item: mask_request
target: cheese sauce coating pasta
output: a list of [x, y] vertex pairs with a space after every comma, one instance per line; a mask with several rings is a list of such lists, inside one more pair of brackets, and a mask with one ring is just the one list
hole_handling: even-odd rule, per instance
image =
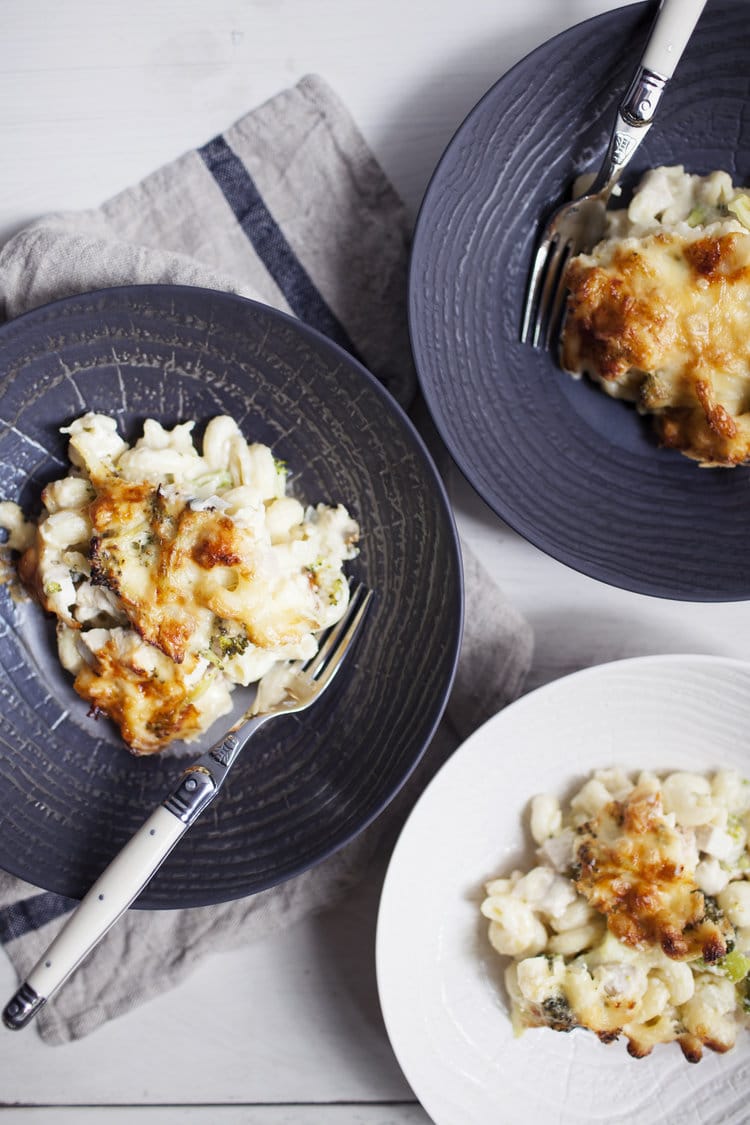
[[733, 770], [719, 771], [711, 777], [678, 771], [661, 779], [648, 771], [633, 779], [619, 769], [595, 771], [564, 809], [553, 795], [538, 795], [531, 803], [530, 830], [537, 847], [537, 864], [529, 872], [516, 871], [488, 882], [481, 912], [489, 921], [489, 939], [496, 952], [513, 959], [504, 972], [516, 1034], [534, 1026], [567, 1032], [579, 1027], [591, 1030], [605, 1043], [625, 1036], [631, 1056], [646, 1057], [656, 1044], [677, 1041], [689, 1062], [700, 1061], [705, 1047], [721, 1053], [733, 1047], [739, 1029], [750, 1024], [750, 783]]
[[317, 649], [316, 634], [336, 622], [346, 610], [349, 591], [342, 564], [357, 553], [358, 526], [342, 505], [307, 507], [286, 492], [287, 470], [265, 444], [248, 444], [233, 419], [221, 415], [207, 423], [200, 454], [192, 440], [193, 421], [167, 429], [151, 418], [144, 423], [142, 437], [131, 447], [119, 436], [114, 418], [89, 412], [66, 428], [72, 472], [43, 489], [43, 513], [36, 526], [25, 523], [17, 505], [0, 504], [0, 525], [9, 530], [8, 546], [22, 551], [18, 567], [20, 578], [45, 609], [56, 616], [59, 657], [94, 714], [104, 713], [117, 723], [128, 746], [137, 754], [156, 752], [174, 739], [193, 740], [230, 709], [232, 687], [259, 682], [256, 711], [283, 695], [285, 661], [310, 658]]

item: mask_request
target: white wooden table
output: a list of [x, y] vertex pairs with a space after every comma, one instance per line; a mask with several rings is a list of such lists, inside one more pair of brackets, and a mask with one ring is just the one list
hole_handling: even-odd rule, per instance
[[[2, 0], [0, 41], [0, 240], [45, 211], [92, 206], [171, 158], [207, 140], [260, 101], [309, 72], [320, 72], [342, 96], [397, 188], [415, 212], [437, 158], [464, 115], [498, 76], [537, 44], [563, 28], [615, 5], [617, 0], [336, 0], [72, 0]], [[376, 872], [345, 905], [272, 939], [208, 959], [184, 985], [69, 1047], [46, 1048], [33, 1032], [0, 1034], [0, 1105], [7, 1106], [2, 1124], [43, 1122], [246, 1125], [424, 1125], [428, 1120], [403, 1077], [390, 1048], [379, 1011], [374, 970], [374, 934], [380, 879]], [[453, 498], [461, 531], [490, 560], [506, 591], [535, 627], [536, 653], [529, 688], [591, 663], [651, 652], [696, 652], [750, 656], [750, 605], [686, 605], [638, 596], [597, 583], [557, 564], [523, 541], [494, 516], [461, 480], [454, 481]], [[16, 982], [6, 958], [0, 953], [0, 996], [9, 996]]]

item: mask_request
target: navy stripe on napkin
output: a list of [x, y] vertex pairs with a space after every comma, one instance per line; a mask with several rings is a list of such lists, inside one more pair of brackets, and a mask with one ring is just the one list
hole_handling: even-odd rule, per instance
[[22, 900], [0, 909], [0, 942], [5, 944], [37, 929], [71, 911], [77, 904], [76, 900], [50, 892], [43, 892]]
[[300, 319], [327, 335], [356, 357], [356, 352], [346, 330], [329, 307], [289, 245], [281, 229], [266, 205], [246, 167], [220, 134], [202, 147], [198, 151], [254, 249], [283, 294], [289, 306]]

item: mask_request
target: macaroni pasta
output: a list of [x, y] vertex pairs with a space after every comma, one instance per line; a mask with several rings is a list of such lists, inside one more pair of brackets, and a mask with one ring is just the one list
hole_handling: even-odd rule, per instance
[[342, 564], [355, 555], [359, 528], [342, 505], [306, 507], [287, 492], [287, 469], [263, 443], [248, 444], [233, 419], [220, 415], [207, 424], [200, 454], [192, 440], [193, 421], [167, 429], [151, 418], [144, 423], [143, 436], [131, 447], [119, 436], [114, 418], [88, 412], [63, 431], [69, 435], [70, 474], [43, 489], [43, 513], [36, 526], [26, 523], [17, 505], [0, 504], [0, 524], [9, 530], [9, 547], [22, 551], [18, 567], [22, 580], [46, 610], [56, 616], [59, 656], [94, 715], [105, 713], [118, 724], [126, 742], [135, 753], [153, 753], [178, 737], [190, 741], [230, 709], [233, 686], [259, 682], [255, 709], [264, 709], [284, 692], [283, 667], [286, 661], [310, 658], [317, 649], [316, 634], [342, 617], [349, 597]]
[[662, 779], [648, 772], [634, 779], [617, 769], [595, 771], [564, 809], [552, 795], [539, 795], [531, 802], [530, 829], [537, 848], [537, 865], [525, 873], [519, 870], [488, 882], [481, 912], [489, 921], [489, 939], [496, 952], [512, 959], [505, 973], [515, 1031], [544, 1026], [560, 1031], [586, 1027], [607, 1043], [623, 1035], [633, 1057], [647, 1056], [655, 1044], [678, 1041], [687, 1060], [698, 1062], [705, 1047], [722, 1053], [734, 1045], [738, 1029], [750, 1021], [750, 783], [733, 771], [719, 771], [710, 778], [690, 772], [674, 772]]

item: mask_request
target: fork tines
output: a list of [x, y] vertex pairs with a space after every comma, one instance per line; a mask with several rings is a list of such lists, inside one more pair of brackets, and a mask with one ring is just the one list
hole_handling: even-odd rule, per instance
[[341, 665], [344, 656], [353, 643], [370, 605], [374, 593], [364, 583], [358, 583], [352, 591], [347, 609], [341, 619], [328, 630], [316, 653], [303, 667], [304, 674], [318, 686], [322, 686], [330, 680]]
[[548, 348], [558, 333], [562, 318], [566, 291], [564, 283], [565, 270], [573, 253], [572, 243], [546, 231], [536, 251], [527, 290], [521, 336], [522, 344], [530, 343], [535, 348], [543, 347]]

